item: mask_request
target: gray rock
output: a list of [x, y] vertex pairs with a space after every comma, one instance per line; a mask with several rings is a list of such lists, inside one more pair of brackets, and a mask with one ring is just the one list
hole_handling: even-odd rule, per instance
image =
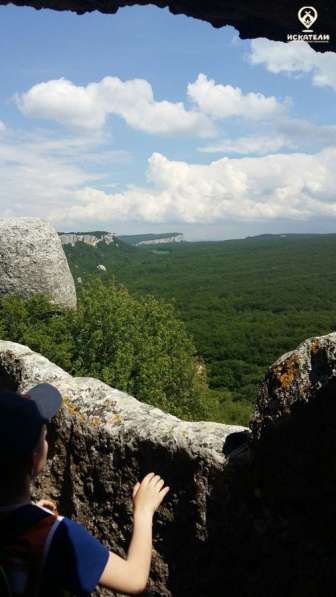
[[87, 244], [90, 246], [96, 247], [99, 243], [103, 243], [107, 245], [111, 244], [115, 244], [117, 246], [116, 240], [117, 238], [115, 233], [105, 232], [100, 234], [88, 233], [82, 233], [84, 234], [76, 233], [61, 233], [59, 234], [61, 241], [63, 245], [69, 245], [74, 246], [78, 243], [82, 243]]
[[256, 409], [251, 422], [251, 427], [253, 431], [253, 437], [255, 441], [259, 440], [265, 431], [272, 428], [290, 415], [302, 405], [311, 403], [315, 399], [316, 395], [327, 388], [336, 375], [336, 332], [320, 337], [314, 337], [306, 340], [294, 350], [285, 354], [270, 366], [261, 385], [257, 400]]
[[39, 292], [51, 294], [52, 302], [71, 308], [76, 308], [76, 294], [74, 282], [60, 240], [56, 231], [47, 221], [28, 217], [26, 218], [12, 218], [0, 219], [0, 295], [15, 294], [26, 297]]
[[[84, 524], [113, 550], [123, 555], [127, 549], [131, 530], [131, 491], [137, 480], [152, 470], [158, 472], [171, 487], [171, 492], [157, 518], [152, 573], [147, 595], [168, 596], [177, 592], [168, 586], [169, 570], [175, 560], [181, 567], [186, 556], [184, 539], [204, 548], [207, 537], [207, 513], [214, 509], [207, 504], [217, 478], [228, 461], [224, 451], [227, 440], [235, 432], [249, 433], [244, 427], [205, 422], [186, 422], [139, 401], [123, 392], [111, 388], [98, 380], [90, 378], [74, 378], [42, 356], [31, 351], [28, 347], [10, 342], [0, 341], [0, 386], [25, 391], [38, 382], [52, 382], [62, 393], [64, 400], [63, 408], [55, 419], [50, 435], [50, 452], [52, 456], [47, 470], [37, 485], [35, 497], [48, 496], [57, 501], [63, 514], [73, 517]], [[189, 566], [184, 570], [177, 571], [175, 581], [185, 587], [193, 575]], [[191, 561], [196, 554], [190, 552]], [[220, 483], [225, 487], [227, 480]]]
[[[150, 470], [158, 472], [172, 488], [155, 518], [153, 560], [149, 584], [145, 592], [146, 597], [220, 597], [229, 593], [239, 597], [333, 597], [336, 580], [335, 553], [336, 517], [336, 333], [323, 337], [310, 339], [277, 361], [267, 372], [259, 393], [256, 411], [251, 423], [252, 437], [246, 429], [212, 423], [182, 421], [91, 378], [74, 378], [28, 348], [9, 342], [0, 342], [0, 386], [24, 391], [37, 382], [48, 381], [55, 384], [64, 395], [64, 404], [49, 431], [50, 457], [47, 469], [36, 485], [34, 498], [47, 497], [56, 500], [62, 513], [81, 522], [112, 550], [123, 556], [129, 544], [132, 522], [131, 490], [135, 482]], [[96, 594], [109, 595], [109, 591], [98, 589]]]

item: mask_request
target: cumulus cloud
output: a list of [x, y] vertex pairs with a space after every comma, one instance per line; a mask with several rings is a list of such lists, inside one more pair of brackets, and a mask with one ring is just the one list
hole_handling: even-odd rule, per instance
[[0, 120], [0, 133], [5, 131], [6, 130], [6, 126], [3, 121]]
[[220, 119], [235, 116], [241, 116], [245, 118], [256, 120], [263, 119], [276, 116], [284, 112], [288, 104], [288, 99], [283, 103], [279, 102], [274, 96], [266, 96], [258, 92], [249, 92], [244, 94], [240, 88], [229, 85], [216, 84], [213, 79], [209, 79], [203, 74], [199, 74], [196, 80], [192, 83], [188, 84], [187, 92], [190, 99], [198, 105], [201, 111], [216, 119]]
[[250, 63], [257, 65], [264, 65], [269, 72], [276, 73], [287, 73], [298, 74], [309, 73], [315, 86], [321, 87], [328, 86], [336, 90], [336, 57], [335, 53], [329, 52], [322, 53], [314, 51], [312, 47], [305, 42], [301, 41], [295, 41], [287, 43], [283, 42], [276, 42], [261, 38], [252, 40], [249, 58]]
[[335, 145], [336, 135], [336, 125], [318, 125], [302, 119], [282, 118], [284, 119], [275, 120], [272, 124], [271, 130], [267, 129], [263, 135], [258, 134], [222, 140], [210, 145], [199, 148], [199, 151], [209, 153], [227, 153], [265, 155], [269, 153], [273, 153], [285, 148], [295, 150], [304, 148], [311, 152], [312, 147], [315, 151], [323, 147]]
[[149, 186], [145, 188], [130, 188], [124, 192], [109, 194], [88, 186], [77, 192], [77, 202], [64, 211], [54, 211], [50, 216], [57, 223], [71, 221], [84, 224], [92, 219], [97, 222], [135, 220], [149, 222], [209, 223], [234, 219], [242, 221], [253, 220], [273, 220], [279, 218], [302, 220], [319, 216], [336, 217], [336, 200], [335, 196], [336, 174], [335, 170], [336, 148], [328, 148], [315, 155], [299, 153], [235, 159], [224, 158], [207, 165], [198, 165], [172, 161], [156, 152], [149, 159], [147, 175]]
[[25, 93], [16, 96], [16, 103], [22, 113], [27, 116], [35, 118], [51, 119], [67, 126], [90, 130], [95, 130], [103, 127], [109, 114], [120, 116], [131, 127], [147, 133], [167, 135], [172, 134], [189, 134], [205, 137], [214, 135], [215, 129], [210, 119], [205, 115], [196, 110], [186, 110], [182, 102], [156, 101], [151, 86], [146, 80], [138, 79], [123, 81], [116, 77], [107, 76], [99, 82], [90, 83], [86, 86], [78, 86], [64, 78], [41, 83], [35, 85]]
[[275, 139], [274, 135], [267, 136], [251, 135], [236, 138], [234, 139], [225, 139], [213, 145], [204, 146], [199, 148], [199, 151], [207, 153], [221, 153], [250, 154], [263, 155], [277, 151], [286, 145], [286, 139], [282, 136], [277, 136]]
[[48, 217], [49, 211], [55, 209], [62, 211], [67, 206], [71, 205], [76, 199], [78, 189], [89, 184], [97, 184], [104, 179], [104, 174], [95, 172], [96, 164], [118, 164], [122, 161], [130, 160], [131, 156], [125, 152], [105, 150], [103, 138], [81, 137], [57, 137], [44, 132], [20, 133], [7, 128], [5, 134], [0, 137], [0, 205], [1, 213], [5, 216], [22, 216], [26, 215]]
[[[336, 216], [336, 172], [335, 168], [336, 148], [330, 147], [312, 155], [301, 153], [271, 155], [259, 157], [225, 158], [214, 161], [207, 165], [192, 164], [184, 161], [173, 161], [159, 153], [153, 153], [148, 161], [146, 186], [131, 186], [118, 193], [110, 176], [105, 178], [100, 166], [99, 173], [94, 172], [96, 162], [103, 164], [104, 148], [97, 147], [91, 137], [69, 137], [61, 138], [41, 133], [19, 134], [8, 131], [0, 140], [0, 207], [4, 216], [33, 215], [47, 218], [60, 228], [89, 226], [93, 223], [113, 228], [113, 222], [176, 223], [196, 224], [215, 223], [233, 220], [243, 222], [283, 219], [301, 220], [320, 217], [331, 218]], [[106, 161], [128, 159], [117, 152], [113, 153], [107, 148]]]

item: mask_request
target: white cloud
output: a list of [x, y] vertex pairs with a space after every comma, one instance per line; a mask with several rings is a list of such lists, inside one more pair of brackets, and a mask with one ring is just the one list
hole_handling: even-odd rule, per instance
[[241, 116], [245, 118], [256, 120], [268, 118], [283, 113], [288, 104], [288, 99], [285, 103], [281, 103], [273, 96], [267, 97], [261, 93], [251, 92], [244, 94], [240, 88], [229, 85], [216, 84], [214, 80], [208, 78], [203, 74], [199, 74], [195, 82], [188, 84], [187, 92], [190, 99], [196, 103], [203, 112], [216, 119], [226, 118], [234, 116]]
[[[174, 222], [200, 225], [234, 220], [242, 222], [284, 219], [298, 220], [336, 217], [336, 172], [335, 168], [336, 148], [328, 148], [312, 156], [302, 153], [271, 155], [261, 157], [223, 158], [204, 165], [173, 161], [158, 153], [153, 153], [148, 162], [147, 185], [142, 187], [130, 187], [119, 193], [113, 188], [114, 180], [91, 170], [98, 163], [103, 163], [105, 148], [97, 145], [98, 141], [88, 137], [61, 138], [40, 132], [19, 135], [7, 129], [0, 141], [0, 208], [3, 215], [28, 215], [48, 218], [59, 227], [89, 228], [94, 223], [113, 230], [115, 222], [137, 221], [156, 224]], [[106, 161], [127, 159], [127, 156], [107, 149]]]
[[4, 132], [6, 130], [6, 126], [3, 121], [0, 120], [0, 133]]
[[[271, 127], [265, 127], [265, 133], [246, 136], [230, 139], [221, 140], [214, 144], [198, 148], [199, 151], [209, 153], [227, 153], [263, 155], [276, 152], [284, 148], [295, 150], [304, 148], [309, 151], [313, 149], [316, 151], [323, 147], [335, 145], [336, 133], [336, 125], [318, 125], [302, 119], [283, 118], [274, 120]], [[259, 126], [259, 130], [263, 128]]]
[[336, 54], [332, 52], [326, 52], [322, 53], [314, 51], [306, 42], [300, 41], [295, 41], [287, 43], [283, 42], [276, 42], [261, 38], [251, 41], [251, 51], [249, 55], [249, 60], [252, 64], [259, 65], [264, 65], [269, 72], [276, 73], [289, 73], [298, 74], [307, 73], [311, 74], [313, 84], [319, 87], [328, 86], [336, 90]]
[[[106, 151], [101, 138], [89, 136], [60, 138], [42, 132], [20, 133], [7, 129], [0, 139], [0, 205], [1, 213], [6, 215], [21, 216], [27, 215], [48, 217], [49, 210], [57, 209], [61, 211], [75, 201], [78, 189], [85, 185], [96, 183], [104, 178], [104, 174], [96, 173], [91, 170], [98, 164], [124, 161], [131, 158], [126, 152], [117, 152]], [[85, 163], [87, 169], [78, 163]]]
[[155, 101], [151, 85], [146, 80], [138, 79], [122, 81], [117, 77], [106, 77], [97, 83], [91, 83], [86, 86], [77, 86], [64, 78], [37, 84], [25, 93], [16, 96], [16, 104], [24, 115], [35, 118], [51, 119], [67, 126], [80, 128], [88, 130], [95, 130], [103, 127], [109, 114], [117, 115], [123, 118], [130, 127], [152, 134], [189, 134], [205, 137], [213, 136], [215, 132], [214, 126], [208, 117], [195, 110], [186, 110], [182, 102], [173, 103], [168, 101]]
[[222, 158], [207, 165], [197, 165], [167, 160], [162, 154], [154, 153], [149, 160], [147, 176], [150, 186], [146, 188], [131, 188], [122, 193], [109, 194], [89, 186], [77, 192], [77, 202], [64, 211], [54, 211], [49, 215], [56, 223], [75, 222], [79, 225], [92, 221], [98, 222], [135, 220], [145, 222], [208, 223], [235, 219], [241, 221], [287, 219], [302, 220], [317, 217], [336, 217], [336, 199], [335, 195], [336, 173], [334, 166], [336, 155], [336, 148], [328, 148], [313, 156], [301, 153], [237, 159]]
[[263, 155], [277, 151], [286, 145], [286, 139], [282, 136], [273, 137], [273, 135], [265, 136], [252, 135], [250, 136], [239, 137], [234, 139], [225, 139], [216, 144], [198, 148], [199, 151], [207, 153], [224, 153], [249, 154]]

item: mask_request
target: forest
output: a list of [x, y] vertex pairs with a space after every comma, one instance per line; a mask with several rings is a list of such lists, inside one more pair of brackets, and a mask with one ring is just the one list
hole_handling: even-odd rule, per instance
[[74, 247], [66, 246], [65, 250], [76, 281], [79, 276], [84, 283], [97, 273], [97, 264], [104, 264], [107, 271], [100, 274], [104, 280], [112, 279], [128, 289], [131, 294], [138, 297], [150, 295], [174, 304], [177, 314], [183, 321], [195, 344], [200, 363], [204, 363], [209, 387], [215, 397], [243, 408], [242, 422], [247, 420], [248, 412], [252, 412], [260, 382], [268, 366], [284, 353], [291, 350], [308, 337], [329, 333], [336, 329], [336, 234], [320, 235], [283, 234], [251, 237], [245, 239], [215, 242], [193, 242], [136, 248], [121, 242], [119, 249], [101, 243], [95, 248], [79, 243]]

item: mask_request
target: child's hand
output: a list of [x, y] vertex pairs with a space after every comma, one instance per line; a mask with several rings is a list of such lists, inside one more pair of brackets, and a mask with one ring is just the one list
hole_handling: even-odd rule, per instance
[[57, 506], [53, 501], [45, 499], [42, 499], [35, 503], [38, 505], [38, 506], [46, 508], [50, 510], [55, 514], [58, 514], [57, 510]]
[[147, 512], [153, 515], [155, 511], [156, 511], [166, 495], [169, 491], [170, 487], [164, 487], [164, 481], [159, 476], [152, 472], [147, 474], [141, 482], [136, 483], [133, 489], [133, 494], [134, 512]]

